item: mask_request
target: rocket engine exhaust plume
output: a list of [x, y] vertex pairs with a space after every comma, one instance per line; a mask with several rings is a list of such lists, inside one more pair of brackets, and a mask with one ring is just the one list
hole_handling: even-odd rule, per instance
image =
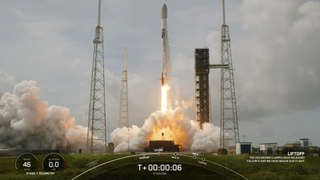
[[[0, 100], [0, 147], [18, 149], [22, 150], [25, 149], [40, 149], [55, 150], [64, 149], [76, 151], [79, 149], [85, 149], [86, 145], [87, 128], [79, 125], [75, 125], [75, 119], [70, 116], [70, 110], [64, 107], [53, 105], [49, 107], [47, 102], [41, 100], [38, 96], [39, 90], [36, 86], [36, 81], [24, 81], [15, 85], [13, 94], [7, 93], [3, 94]], [[104, 145], [100, 141], [98, 144]]]
[[167, 110], [167, 86], [162, 86], [161, 89], [161, 111], [164, 112]]
[[181, 144], [183, 149], [189, 149], [195, 151], [204, 151], [211, 152], [219, 148], [219, 140], [220, 128], [208, 123], [203, 124], [203, 130], [200, 130], [199, 123], [191, 120], [183, 120], [183, 109], [179, 107], [174, 110], [166, 110], [165, 112], [157, 111], [151, 114], [148, 119], [145, 120], [144, 125], [140, 128], [134, 125], [129, 130], [125, 127], [121, 128], [116, 128], [111, 134], [111, 139], [115, 146], [115, 152], [121, 152], [128, 151], [129, 148], [132, 151], [136, 150], [140, 150], [148, 146], [149, 140], [173, 140], [177, 144]]

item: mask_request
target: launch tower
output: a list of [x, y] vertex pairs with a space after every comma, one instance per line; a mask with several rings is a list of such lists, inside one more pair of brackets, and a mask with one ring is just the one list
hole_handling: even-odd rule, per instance
[[231, 49], [229, 29], [228, 25], [226, 25], [225, 20], [225, 5], [224, 0], [222, 0], [223, 18], [223, 23], [221, 27], [221, 65], [229, 65], [229, 69], [221, 69], [221, 83], [220, 96], [221, 94], [220, 101], [220, 149], [225, 149], [229, 141], [233, 141], [235, 143], [239, 142], [239, 138], [238, 121], [236, 101], [234, 79], [234, 75], [233, 70]]
[[[105, 86], [104, 63], [104, 46], [103, 33], [103, 29], [100, 25], [101, 5], [101, 0], [99, 0], [98, 17], [98, 24], [95, 30], [95, 34], [93, 42], [94, 46], [92, 68], [91, 83], [90, 94], [89, 111], [88, 120], [87, 143], [87, 153], [100, 152], [106, 152], [107, 137], [106, 134], [106, 115], [105, 92]], [[102, 144], [100, 143], [104, 143], [102, 147], [100, 145], [98, 148], [97, 144]]]
[[128, 87], [127, 70], [127, 48], [125, 48], [125, 67], [122, 73], [122, 79], [120, 95], [120, 101], [119, 116], [118, 127], [120, 128], [125, 127], [129, 128], [128, 119]]
[[195, 103], [196, 101], [195, 107], [196, 121], [200, 123], [200, 128], [202, 129], [203, 124], [207, 122], [207, 123], [211, 123], [212, 122], [211, 117], [211, 105], [210, 101], [209, 80], [209, 75], [210, 69], [214, 69], [221, 68], [227, 69], [229, 67], [228, 65], [214, 64], [210, 65], [209, 54], [209, 49], [205, 48], [203, 49], [195, 49]]
[[210, 106], [209, 99], [210, 101], [209, 90], [209, 49], [196, 49], [195, 52], [195, 96], [196, 108], [195, 106], [196, 120], [198, 122], [200, 122], [200, 126], [202, 129], [202, 124], [206, 122], [210, 122]]

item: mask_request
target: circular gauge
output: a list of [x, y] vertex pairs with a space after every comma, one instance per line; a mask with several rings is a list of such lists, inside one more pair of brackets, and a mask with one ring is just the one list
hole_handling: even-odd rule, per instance
[[37, 157], [33, 154], [28, 152], [24, 153], [23, 153], [18, 156], [15, 161], [15, 167], [17, 170], [28, 171], [33, 171], [33, 172], [38, 170], [39, 166], [39, 162]]
[[65, 159], [61, 154], [57, 153], [49, 153], [43, 158], [42, 165], [42, 169], [46, 171], [60, 171], [65, 169], [66, 167], [66, 163]]

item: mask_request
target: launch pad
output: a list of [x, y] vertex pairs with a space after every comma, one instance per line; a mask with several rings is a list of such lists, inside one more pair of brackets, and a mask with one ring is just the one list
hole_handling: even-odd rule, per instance
[[145, 148], [144, 151], [147, 152], [153, 152], [157, 150], [159, 150], [165, 152], [174, 152], [181, 151], [182, 149], [182, 145], [178, 144], [179, 145], [175, 144], [174, 145], [174, 141], [168, 140], [159, 140], [155, 141], [149, 141], [149, 147]]

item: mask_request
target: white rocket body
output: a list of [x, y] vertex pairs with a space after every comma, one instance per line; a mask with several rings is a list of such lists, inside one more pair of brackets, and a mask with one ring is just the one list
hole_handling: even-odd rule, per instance
[[161, 9], [161, 37], [162, 55], [162, 67], [161, 82], [162, 86], [167, 86], [168, 84], [168, 74], [170, 70], [170, 63], [168, 39], [167, 24], [167, 6], [164, 4]]

